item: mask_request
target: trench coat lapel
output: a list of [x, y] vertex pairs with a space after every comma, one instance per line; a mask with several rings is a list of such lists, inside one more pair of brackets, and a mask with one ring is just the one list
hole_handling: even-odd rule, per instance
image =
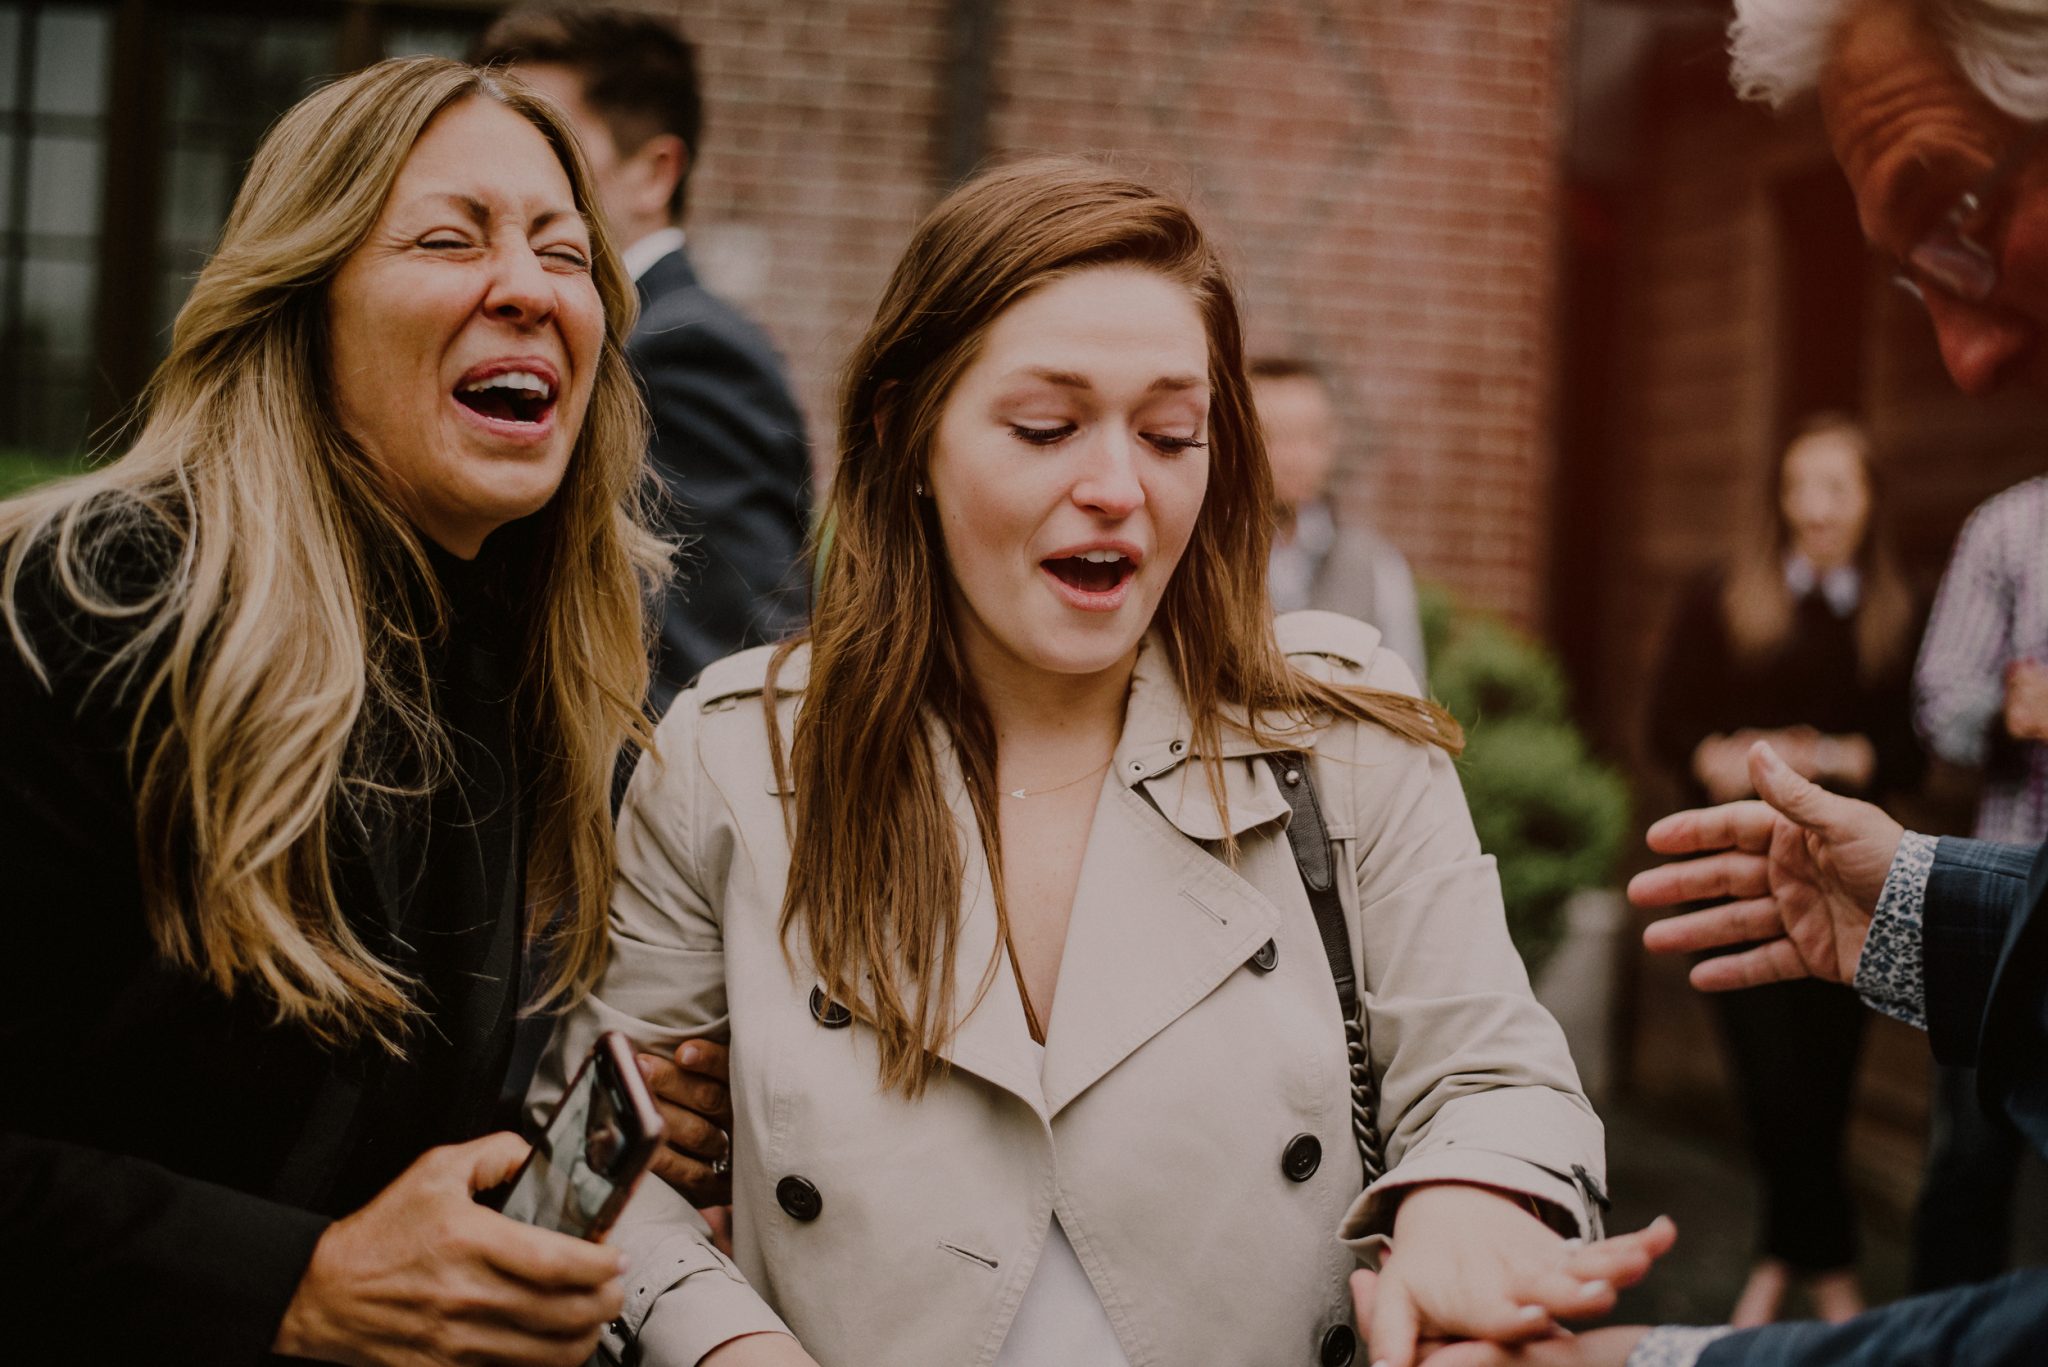
[[[935, 724], [931, 737], [956, 825], [962, 833], [963, 876], [962, 913], [954, 953], [956, 1029], [939, 1054], [953, 1066], [1013, 1093], [1043, 1120], [1047, 1117], [1038, 1061], [1008, 951], [1000, 942], [992, 882], [974, 815], [950, 744]], [[976, 996], [986, 976], [988, 991]]]
[[1169, 823], [1135, 790], [1113, 781], [1105, 784], [1073, 903], [1046, 1045], [1043, 1079], [1048, 1114], [1055, 1114], [1236, 972], [1274, 932], [1280, 916], [1270, 901], [1215, 856]]

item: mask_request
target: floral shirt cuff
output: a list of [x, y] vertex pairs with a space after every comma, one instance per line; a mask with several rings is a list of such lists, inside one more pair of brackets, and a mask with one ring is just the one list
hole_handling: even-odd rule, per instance
[[1922, 927], [1925, 898], [1938, 838], [1906, 831], [1884, 882], [1854, 977], [1854, 988], [1869, 1007], [1925, 1031], [1927, 1027]]
[[1713, 1343], [1735, 1331], [1731, 1325], [1701, 1327], [1663, 1326], [1652, 1329], [1635, 1344], [1623, 1367], [1694, 1367], [1703, 1351]]

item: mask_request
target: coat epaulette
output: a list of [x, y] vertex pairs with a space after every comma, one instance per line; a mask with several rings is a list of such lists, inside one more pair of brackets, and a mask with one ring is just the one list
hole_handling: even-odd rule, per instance
[[1359, 620], [1336, 613], [1318, 610], [1302, 610], [1283, 614], [1276, 620], [1276, 636], [1282, 652], [1290, 658], [1318, 657], [1355, 671], [1366, 671], [1380, 646], [1381, 634], [1377, 628]]
[[[688, 692], [701, 710], [709, 711], [724, 703], [751, 696], [759, 696], [765, 689], [770, 661], [778, 647], [763, 644], [713, 662], [703, 670]], [[789, 654], [776, 678], [778, 694], [801, 692], [807, 679], [808, 647], [800, 646]]]

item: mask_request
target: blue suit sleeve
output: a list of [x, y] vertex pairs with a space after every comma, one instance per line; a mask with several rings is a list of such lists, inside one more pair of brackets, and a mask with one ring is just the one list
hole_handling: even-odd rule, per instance
[[800, 623], [807, 609], [807, 594], [798, 565], [809, 522], [809, 458], [802, 420], [772, 351], [709, 305], [696, 313], [672, 319], [653, 311], [630, 348], [652, 417], [651, 461], [662, 486], [664, 531], [683, 546], [665, 604], [653, 690], [659, 710], [708, 663], [747, 647], [780, 637]]
[[1934, 1055], [1946, 1066], [1972, 1067], [1978, 1063], [1981, 1027], [2000, 953], [2026, 890], [2035, 848], [1945, 837], [1940, 840], [1927, 881], [1922, 930], [1928, 1030]]
[[1735, 1333], [1708, 1346], [1698, 1358], [1698, 1367], [1909, 1367], [2029, 1367], [2048, 1362], [2048, 1268], [2018, 1272], [1992, 1282], [1903, 1300], [1837, 1325], [1809, 1322], [1788, 1323]]

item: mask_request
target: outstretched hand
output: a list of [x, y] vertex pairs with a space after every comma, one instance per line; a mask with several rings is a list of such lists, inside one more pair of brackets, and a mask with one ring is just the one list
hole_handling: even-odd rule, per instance
[[1411, 1367], [1420, 1344], [1452, 1337], [1522, 1342], [1557, 1334], [1559, 1321], [1606, 1314], [1613, 1308], [1617, 1290], [1635, 1284], [1676, 1241], [1675, 1225], [1662, 1218], [1643, 1230], [1587, 1245], [1568, 1244], [1516, 1201], [1490, 1189], [1449, 1183], [1420, 1187], [1405, 1197], [1395, 1224], [1392, 1249], [1378, 1273], [1360, 1269], [1352, 1278], [1358, 1332], [1370, 1343], [1372, 1362], [1390, 1367]]
[[1703, 960], [1690, 971], [1693, 986], [1708, 991], [1732, 990], [1806, 976], [1837, 983], [1852, 983], [1868, 929], [1904, 829], [1874, 805], [1827, 792], [1794, 772], [1768, 745], [1759, 743], [1748, 753], [1751, 774], [1762, 800], [1680, 812], [1654, 823], [1646, 837], [1649, 848], [1661, 854], [1705, 856], [1648, 870], [1631, 880], [1627, 894], [1637, 906], [1651, 908], [1726, 897], [1734, 901], [1654, 922], [1644, 932], [1645, 947], [1657, 952], [1695, 952], [1757, 942], [1749, 950]]

